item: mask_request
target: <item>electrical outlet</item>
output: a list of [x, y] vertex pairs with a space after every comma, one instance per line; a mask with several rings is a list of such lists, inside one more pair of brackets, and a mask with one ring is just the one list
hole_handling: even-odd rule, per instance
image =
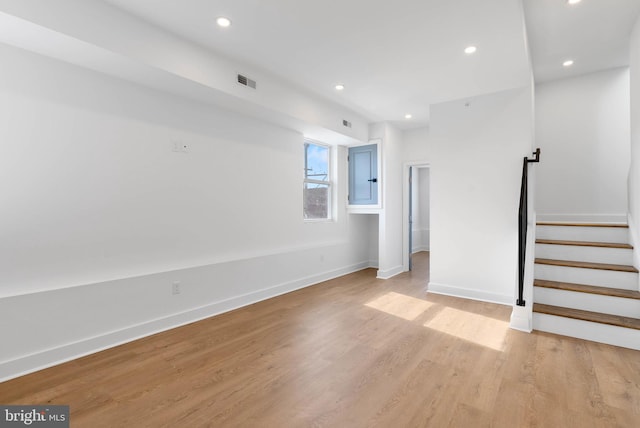
[[180, 281], [174, 281], [172, 284], [172, 294], [175, 295], [181, 294], [181, 285]]

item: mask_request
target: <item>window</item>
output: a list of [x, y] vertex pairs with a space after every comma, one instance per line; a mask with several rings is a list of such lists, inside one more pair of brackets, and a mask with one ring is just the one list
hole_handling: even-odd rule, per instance
[[304, 185], [303, 208], [305, 220], [327, 220], [331, 218], [331, 187], [330, 164], [330, 147], [309, 141], [305, 141], [304, 148], [304, 157], [305, 161], [304, 172]]

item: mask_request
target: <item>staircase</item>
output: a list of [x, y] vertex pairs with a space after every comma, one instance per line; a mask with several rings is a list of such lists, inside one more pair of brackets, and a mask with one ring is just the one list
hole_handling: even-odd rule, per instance
[[628, 226], [621, 224], [538, 222], [536, 231], [534, 282], [533, 329], [640, 350], [640, 298], [638, 271], [633, 265], [633, 247], [628, 244]]

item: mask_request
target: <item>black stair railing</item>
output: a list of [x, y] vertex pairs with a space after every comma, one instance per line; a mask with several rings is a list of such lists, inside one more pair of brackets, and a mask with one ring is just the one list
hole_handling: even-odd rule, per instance
[[540, 148], [537, 148], [533, 154], [535, 158], [531, 159], [524, 157], [523, 164], [519, 210], [519, 243], [518, 247], [519, 255], [519, 273], [518, 296], [516, 303], [519, 306], [525, 306], [525, 301], [523, 296], [524, 292], [525, 259], [526, 253], [526, 243], [528, 223], [528, 164], [534, 162], [540, 162]]

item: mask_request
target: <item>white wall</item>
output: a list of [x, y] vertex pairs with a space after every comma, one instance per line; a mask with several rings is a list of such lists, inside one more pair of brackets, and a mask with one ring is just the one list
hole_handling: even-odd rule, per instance
[[382, 201], [382, 208], [379, 215], [379, 244], [378, 249], [379, 260], [378, 277], [384, 279], [389, 278], [403, 271], [403, 213], [402, 180], [403, 168], [402, 161], [403, 133], [388, 122], [371, 124], [369, 130], [370, 139], [382, 139], [382, 179], [380, 184]]
[[[403, 135], [401, 155], [403, 166], [406, 172], [409, 165], [416, 166], [420, 166], [429, 165], [432, 145], [429, 139], [429, 133], [430, 131], [428, 127], [423, 127], [403, 131]], [[427, 218], [428, 214], [423, 214], [419, 221], [421, 230], [414, 230], [412, 233], [413, 244], [412, 251], [430, 250], [429, 222]], [[417, 181], [419, 187], [428, 193], [418, 198], [418, 208], [425, 212], [425, 207], [420, 208], [420, 204], [429, 203], [430, 199], [429, 189], [430, 185], [421, 184], [419, 177]], [[408, 235], [408, 222], [404, 214], [408, 208], [408, 201], [403, 201], [403, 235], [405, 239]], [[403, 265], [408, 270], [409, 258], [408, 252], [403, 244]], [[418, 242], [421, 247], [415, 247]], [[407, 190], [403, 188], [403, 194]], [[402, 186], [406, 186], [405, 182]]]
[[375, 268], [379, 267], [379, 214], [357, 214], [357, 216], [362, 216], [368, 219], [368, 225], [367, 234], [369, 249], [369, 266]]
[[430, 129], [426, 127], [403, 131], [403, 136], [402, 159], [404, 163], [428, 163], [431, 154]]
[[537, 173], [536, 202], [539, 219], [548, 220], [625, 221], [627, 210], [627, 178], [629, 167], [629, 137], [630, 129], [629, 106], [629, 73], [627, 68], [610, 70], [536, 85], [536, 145], [541, 148], [542, 154]]
[[[149, 89], [0, 44], [0, 116], [4, 119], [0, 132], [0, 196], [3, 208], [0, 212], [0, 331], [0, 380], [47, 365], [278, 294], [369, 265], [368, 219], [345, 213], [346, 186], [337, 184], [336, 222], [304, 223], [302, 217], [303, 134], [204, 104]], [[173, 142], [188, 144], [188, 153], [172, 152]], [[181, 281], [182, 294], [171, 296], [172, 282]], [[338, 149], [338, 165], [346, 165], [346, 149]], [[338, 168], [338, 184], [346, 180], [346, 168]]]
[[517, 255], [518, 235], [517, 220], [522, 164], [522, 158], [530, 153], [532, 141], [532, 93], [529, 87], [459, 101], [433, 105], [431, 111], [430, 153], [431, 205], [431, 251], [429, 291], [512, 305], [515, 301], [517, 278]]
[[[203, 101], [303, 132], [309, 137], [334, 144], [354, 144], [367, 141], [368, 120], [335, 102], [329, 101], [259, 68], [218, 54], [134, 16], [115, 6], [100, 0], [60, 0], [53, 2], [46, 0], [1, 0], [0, 8], [0, 42], [15, 46], [157, 89]], [[238, 84], [236, 78], [239, 72], [249, 76], [258, 82], [258, 90], [251, 90]], [[345, 119], [351, 122], [351, 127], [342, 126]], [[97, 16], [101, 19], [85, 19]]]
[[635, 266], [640, 268], [640, 252], [639, 248], [640, 244], [640, 194], [640, 18], [639, 16], [632, 33], [630, 47], [630, 121], [631, 125], [630, 134], [631, 147], [630, 166], [630, 170], [628, 181], [629, 217], [632, 235], [632, 239], [635, 250]]

